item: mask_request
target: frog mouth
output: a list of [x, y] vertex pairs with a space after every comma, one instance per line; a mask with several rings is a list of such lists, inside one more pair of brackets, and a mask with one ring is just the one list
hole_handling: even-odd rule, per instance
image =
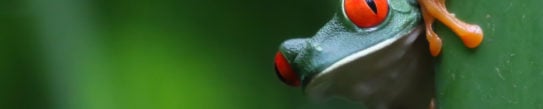
[[424, 27], [418, 26], [404, 35], [402, 35], [385, 40], [366, 49], [357, 52], [351, 55], [347, 56], [332, 64], [312, 77], [304, 87], [304, 92], [311, 98], [318, 101], [328, 99], [332, 96], [349, 99], [353, 101], [366, 101], [377, 98], [382, 99], [392, 99], [390, 98], [380, 98], [376, 95], [380, 95], [384, 94], [392, 97], [401, 92], [412, 82], [402, 79], [398, 79], [399, 77], [404, 78], [414, 78], [414, 74], [419, 72], [420, 67], [426, 67], [424, 61], [417, 61], [423, 58], [432, 58], [426, 50], [425, 43], [415, 43], [423, 28]]

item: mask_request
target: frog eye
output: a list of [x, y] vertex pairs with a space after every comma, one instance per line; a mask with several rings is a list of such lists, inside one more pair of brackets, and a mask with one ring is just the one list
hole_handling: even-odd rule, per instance
[[277, 52], [276, 56], [275, 57], [275, 67], [276, 73], [281, 80], [288, 85], [293, 86], [299, 86], [300, 82], [300, 80], [297, 75], [293, 70], [289, 64], [287, 59], [285, 58], [281, 52]]
[[389, 9], [387, 0], [344, 0], [343, 7], [344, 12], [350, 21], [357, 25], [358, 27], [363, 28], [367, 28], [371, 27], [376, 26], [381, 23], [385, 20]]

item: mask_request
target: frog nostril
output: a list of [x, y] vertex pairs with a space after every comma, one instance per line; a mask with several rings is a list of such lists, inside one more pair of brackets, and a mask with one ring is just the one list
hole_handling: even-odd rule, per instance
[[288, 62], [288, 61], [283, 55], [281, 52], [277, 52], [274, 60], [274, 64], [276, 73], [279, 78], [286, 84], [292, 86], [299, 86], [300, 84], [300, 80], [297, 75], [293, 70]]

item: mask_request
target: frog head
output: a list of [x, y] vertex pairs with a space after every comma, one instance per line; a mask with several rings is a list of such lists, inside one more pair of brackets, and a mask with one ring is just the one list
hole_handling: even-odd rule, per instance
[[[429, 82], [433, 79], [427, 79], [416, 75], [426, 75], [431, 76], [431, 57], [426, 50], [428, 45], [415, 43], [423, 29], [421, 25], [421, 15], [419, 11], [417, 2], [413, 0], [340, 0], [340, 11], [313, 36], [308, 38], [298, 38], [287, 40], [281, 44], [275, 56], [275, 68], [278, 76], [285, 83], [292, 86], [301, 86], [304, 92], [312, 98], [318, 100], [334, 97], [346, 98], [353, 101], [360, 101], [371, 107], [387, 106], [392, 103], [399, 102], [400, 96], [422, 90], [426, 92], [427, 88], [418, 89], [421, 82]], [[425, 103], [429, 102], [430, 95], [422, 95]], [[425, 85], [432, 85], [432, 84], [421, 83]]]

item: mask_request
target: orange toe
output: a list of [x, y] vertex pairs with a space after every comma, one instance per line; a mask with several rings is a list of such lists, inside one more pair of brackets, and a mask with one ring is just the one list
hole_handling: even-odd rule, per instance
[[463, 26], [464, 31], [458, 31], [457, 33], [463, 42], [466, 47], [470, 48], [474, 48], [478, 47], [481, 43], [483, 39], [483, 32], [480, 26], [476, 25], [466, 25], [468, 26]]
[[444, 0], [439, 2], [440, 1], [434, 0], [418, 0], [424, 14], [424, 10], [429, 15], [438, 20], [454, 31], [458, 36], [462, 40], [466, 47], [470, 48], [474, 48], [478, 47], [481, 43], [483, 39], [483, 32], [481, 28], [477, 25], [466, 23], [456, 17], [450, 13], [448, 11], [445, 7], [444, 2]]
[[429, 43], [429, 47], [431, 55], [435, 57], [439, 55], [441, 51], [442, 46], [442, 42], [440, 38], [432, 31], [427, 31], [427, 37], [426, 37]]

